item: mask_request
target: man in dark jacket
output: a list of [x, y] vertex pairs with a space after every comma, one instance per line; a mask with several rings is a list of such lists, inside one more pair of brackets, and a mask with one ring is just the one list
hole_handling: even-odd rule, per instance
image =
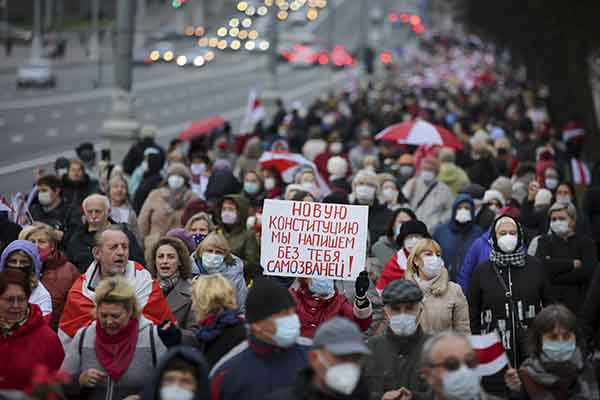
[[[88, 196], [83, 202], [82, 206], [86, 220], [85, 224], [81, 225], [69, 231], [63, 240], [65, 247], [67, 257], [78, 269], [83, 274], [94, 260], [92, 250], [95, 245], [95, 237], [96, 233], [111, 225], [117, 224], [108, 217], [109, 205], [109, 200], [104, 196], [96, 194]], [[143, 252], [133, 233], [123, 223], [122, 228], [129, 240], [129, 259], [145, 265]]]
[[9, 220], [7, 211], [0, 211], [0, 252], [2, 252], [8, 244], [17, 239], [21, 230], [21, 226]]
[[422, 348], [428, 337], [417, 324], [417, 319], [423, 294], [419, 287], [414, 282], [407, 280], [395, 280], [384, 289], [382, 296], [386, 318], [389, 322], [389, 326], [383, 335], [377, 336], [369, 340], [367, 344], [372, 353], [365, 366], [365, 372], [370, 392], [370, 400], [380, 400], [386, 393], [390, 394], [403, 392], [407, 396], [412, 394], [412, 399], [427, 399], [431, 394], [431, 389], [421, 376], [420, 363]]
[[298, 373], [308, 365], [308, 341], [304, 345], [300, 344], [300, 322], [295, 310], [295, 303], [287, 289], [272, 279], [264, 278], [255, 281], [246, 298], [246, 319], [249, 326], [249, 337], [244, 347], [240, 346], [236, 355], [229, 354], [230, 358], [217, 367], [212, 377], [212, 400], [252, 400], [263, 399], [272, 392], [292, 386]]
[[474, 240], [483, 234], [482, 229], [474, 223], [475, 211], [475, 205], [473, 199], [467, 194], [459, 194], [456, 199], [453, 207], [451, 220], [444, 224], [438, 226], [435, 230], [432, 238], [439, 243], [442, 249], [442, 256], [450, 275], [450, 279], [456, 283], [460, 267], [466, 254]]
[[154, 136], [156, 132], [156, 128], [152, 126], [146, 126], [142, 128], [139, 141], [133, 144], [125, 156], [122, 163], [123, 170], [127, 175], [131, 175], [136, 168], [144, 161], [144, 151], [148, 148], [152, 147], [158, 150], [162, 165], [165, 159], [165, 153], [163, 148], [156, 143]]
[[309, 353], [309, 367], [300, 372], [293, 387], [280, 390], [275, 392], [268, 397], [269, 400], [369, 400], [369, 391], [363, 376], [361, 361], [371, 353], [362, 340], [362, 334], [356, 325], [348, 319], [337, 317], [322, 324], [317, 331], [314, 338], [313, 348]]

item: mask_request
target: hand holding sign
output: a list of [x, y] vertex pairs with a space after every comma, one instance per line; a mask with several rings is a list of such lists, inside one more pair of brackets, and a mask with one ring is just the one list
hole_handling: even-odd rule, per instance
[[[339, 280], [355, 280], [365, 268], [368, 219], [368, 207], [347, 205], [284, 201], [265, 199], [262, 220], [261, 245], [261, 264], [266, 275], [292, 276], [313, 278], [318, 277]], [[361, 282], [361, 288], [364, 288], [364, 278]]]

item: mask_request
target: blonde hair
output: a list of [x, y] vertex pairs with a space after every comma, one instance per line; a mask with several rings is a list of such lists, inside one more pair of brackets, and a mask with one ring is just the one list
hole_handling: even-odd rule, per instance
[[140, 308], [134, 288], [126, 279], [120, 276], [103, 279], [95, 290], [95, 297], [94, 302], [96, 307], [95, 312], [101, 304], [105, 303], [118, 304], [122, 304], [127, 311], [131, 313], [131, 318], [137, 319], [141, 316]]
[[426, 251], [431, 251], [435, 253], [441, 253], [441, 247], [435, 240], [423, 238], [419, 240], [411, 252], [408, 258], [407, 265], [407, 272], [412, 275], [418, 276], [418, 272], [419, 268], [415, 261], [419, 258], [422, 253]]
[[224, 276], [219, 273], [198, 276], [193, 282], [192, 291], [192, 308], [196, 316], [197, 320], [201, 320], [210, 314], [218, 314], [224, 311], [237, 309], [235, 290], [231, 284]]
[[211, 232], [200, 244], [197, 249], [196, 253], [198, 257], [201, 257], [204, 251], [209, 247], [215, 247], [220, 250], [224, 253], [224, 259], [227, 264], [231, 264], [233, 261], [231, 255], [231, 248], [227, 240], [223, 234], [218, 232]]
[[40, 222], [36, 222], [31, 225], [24, 227], [19, 235], [19, 239], [24, 240], [28, 240], [33, 234], [41, 232], [45, 234], [52, 245], [56, 248], [60, 241], [57, 234], [55, 229], [48, 225], [44, 223]]
[[151, 255], [147, 261], [146, 268], [151, 272], [152, 276], [156, 278], [157, 274], [156, 261], [156, 255], [159, 248], [165, 245], [168, 245], [174, 248], [178, 257], [178, 271], [182, 279], [187, 279], [192, 277], [192, 269], [190, 255], [187, 247], [181, 239], [172, 237], [162, 237], [151, 249], [150, 253]]
[[214, 231], [215, 227], [209, 214], [205, 212], [199, 212], [195, 214], [186, 222], [184, 229], [189, 232], [189, 231], [194, 223], [198, 221], [203, 220], [207, 222], [209, 231], [211, 232]]

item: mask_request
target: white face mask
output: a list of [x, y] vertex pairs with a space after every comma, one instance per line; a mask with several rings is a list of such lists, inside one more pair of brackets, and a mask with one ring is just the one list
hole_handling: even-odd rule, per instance
[[284, 348], [288, 348], [295, 344], [300, 334], [300, 326], [301, 326], [299, 318], [297, 314], [294, 314], [283, 317], [275, 318], [276, 327], [276, 331], [272, 338], [273, 342], [278, 346]]
[[432, 182], [435, 178], [435, 176], [436, 176], [434, 172], [427, 170], [423, 170], [420, 174], [421, 179], [426, 183], [428, 183]]
[[274, 189], [276, 184], [276, 182], [274, 178], [269, 177], [264, 180], [264, 185], [266, 190], [270, 191]]
[[566, 205], [570, 203], [571, 203], [571, 196], [569, 195], [556, 195], [556, 202], [560, 204]]
[[199, 175], [203, 174], [206, 170], [206, 166], [205, 163], [194, 163], [196, 164], [191, 164], [190, 169], [193, 175]]
[[330, 149], [329, 147], [331, 153], [334, 154], [339, 154], [342, 152], [343, 148], [343, 147], [342, 143], [338, 142], [333, 142], [332, 144], [331, 142]]
[[223, 210], [221, 213], [221, 219], [224, 224], [231, 225], [235, 223], [237, 219], [237, 214], [235, 211]]
[[52, 202], [51, 194], [48, 192], [38, 192], [38, 199], [39, 203], [43, 206], [47, 206], [51, 204]]
[[223, 263], [224, 261], [224, 256], [220, 254], [205, 252], [202, 255], [202, 265], [209, 271], [218, 269]]
[[433, 278], [437, 277], [440, 273], [442, 269], [444, 264], [442, 258], [436, 255], [422, 257], [423, 265], [421, 269], [429, 278]]
[[463, 208], [456, 211], [455, 219], [458, 223], [463, 224], [471, 221], [472, 220], [472, 216], [471, 211]]
[[412, 236], [414, 237], [412, 237], [406, 238], [404, 241], [404, 248], [409, 252], [411, 252], [413, 248], [414, 248], [421, 238]]
[[357, 200], [362, 203], [367, 203], [372, 202], [375, 196], [375, 191], [377, 190], [373, 187], [368, 185], [360, 185], [356, 187], [355, 192]]
[[554, 178], [546, 178], [545, 180], [545, 184], [546, 188], [550, 190], [554, 190], [558, 185], [558, 180]]
[[472, 400], [479, 399], [481, 393], [480, 378], [474, 369], [471, 369], [462, 364], [459, 369], [455, 371], [449, 371], [442, 377], [442, 388], [445, 398], [449, 399], [464, 400]]
[[516, 235], [508, 234], [503, 236], [497, 239], [497, 241], [498, 245], [501, 250], [506, 253], [511, 253], [515, 251], [518, 242], [518, 238]]
[[396, 335], [401, 336], [408, 336], [413, 335], [417, 328], [417, 319], [416, 315], [410, 314], [397, 314], [390, 317], [389, 327]]
[[564, 220], [555, 220], [550, 223], [550, 227], [553, 232], [557, 235], [560, 236], [564, 236], [570, 233], [570, 229], [568, 221]]
[[361, 369], [357, 364], [350, 362], [344, 362], [346, 363], [341, 363], [328, 368], [327, 369], [325, 377], [325, 382], [328, 387], [337, 392], [347, 396], [353, 393], [361, 377]]
[[173, 190], [178, 190], [182, 188], [185, 183], [185, 179], [181, 176], [177, 175], [170, 175], [167, 180], [169, 187]]
[[168, 385], [170, 386], [165, 386], [160, 389], [160, 396], [162, 400], [192, 400], [194, 397], [194, 393], [186, 389], [176, 385]]
[[396, 201], [399, 193], [396, 189], [391, 188], [387, 188], [382, 191], [382, 200], [386, 203], [392, 203]]

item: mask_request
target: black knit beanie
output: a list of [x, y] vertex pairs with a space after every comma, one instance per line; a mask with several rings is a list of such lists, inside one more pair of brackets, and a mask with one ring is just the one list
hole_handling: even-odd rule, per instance
[[396, 239], [398, 246], [403, 248], [403, 244], [406, 237], [412, 234], [421, 234], [425, 238], [432, 239], [428, 231], [427, 227], [422, 221], [418, 220], [409, 220], [411, 221], [404, 222], [401, 227], [400, 232]]
[[254, 281], [253, 286], [249, 289], [246, 301], [246, 312], [245, 314], [247, 322], [251, 323], [264, 320], [277, 313], [296, 306], [295, 302], [289, 292], [284, 286], [272, 279], [266, 278], [262, 278]]

